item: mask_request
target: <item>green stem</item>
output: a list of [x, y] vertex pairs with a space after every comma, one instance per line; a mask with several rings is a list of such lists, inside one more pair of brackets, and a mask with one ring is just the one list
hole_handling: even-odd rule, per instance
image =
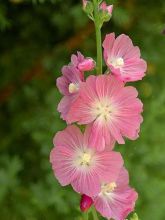
[[98, 0], [93, 0], [94, 8], [94, 20], [96, 33], [96, 37], [97, 53], [97, 72], [98, 76], [100, 74], [102, 74], [102, 45], [101, 30], [99, 14], [99, 5]]
[[84, 215], [84, 220], [88, 220], [88, 212], [85, 212]]
[[97, 214], [97, 213], [94, 207], [92, 207], [92, 210], [93, 220], [99, 220]]

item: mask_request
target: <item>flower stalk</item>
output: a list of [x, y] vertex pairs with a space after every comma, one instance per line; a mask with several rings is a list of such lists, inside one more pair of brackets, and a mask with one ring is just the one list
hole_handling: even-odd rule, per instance
[[93, 0], [94, 12], [94, 21], [96, 34], [96, 38], [97, 54], [97, 65], [96, 69], [97, 75], [102, 74], [102, 44], [101, 29], [100, 19], [99, 12], [99, 4], [98, 0]]
[[99, 220], [99, 217], [98, 219], [97, 213], [94, 207], [92, 207], [92, 210], [93, 220]]
[[84, 220], [88, 220], [88, 211], [86, 212], [84, 212]]

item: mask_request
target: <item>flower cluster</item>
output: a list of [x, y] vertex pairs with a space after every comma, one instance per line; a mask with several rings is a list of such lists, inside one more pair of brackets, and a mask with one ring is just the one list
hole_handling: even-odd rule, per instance
[[[132, 86], [125, 85], [126, 83], [140, 80], [144, 77], [147, 67], [146, 63], [140, 56], [140, 51], [138, 47], [134, 46], [130, 38], [123, 34], [115, 38], [115, 33], [107, 34], [103, 43], [104, 53], [104, 59], [107, 66], [107, 71], [102, 75], [96, 75], [85, 76], [85, 72], [94, 70], [96, 65], [95, 61], [91, 58], [86, 58], [79, 52], [71, 56], [71, 62], [62, 68], [62, 76], [57, 79], [57, 86], [63, 97], [58, 106], [58, 110], [61, 114], [61, 118], [67, 122], [68, 126], [63, 131], [59, 131], [55, 136], [53, 141], [54, 147], [50, 154], [50, 160], [55, 175], [62, 186], [71, 185], [76, 192], [82, 195], [80, 206], [82, 211], [87, 211], [92, 204], [100, 214], [107, 219], [124, 220], [130, 212], [134, 211], [135, 202], [138, 196], [135, 190], [129, 186], [129, 176], [120, 153], [114, 151], [115, 143], [124, 144], [126, 138], [133, 140], [138, 138], [141, 124], [143, 120], [141, 114], [143, 110], [143, 105], [138, 96], [137, 90]], [[100, 6], [99, 10], [107, 11], [108, 13], [112, 13], [113, 6], [107, 6], [104, 1]], [[88, 1], [83, 1], [83, 8], [87, 7]]]

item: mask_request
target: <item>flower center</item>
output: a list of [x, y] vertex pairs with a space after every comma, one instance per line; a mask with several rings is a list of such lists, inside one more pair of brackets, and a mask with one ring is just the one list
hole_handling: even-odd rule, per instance
[[88, 153], [84, 153], [81, 158], [81, 164], [86, 165], [88, 165], [90, 163], [91, 159], [91, 155]]
[[84, 169], [85, 168], [90, 166], [93, 162], [93, 151], [88, 149], [84, 149], [82, 152], [82, 150], [78, 150], [75, 156], [75, 158], [74, 163], [76, 167]]
[[115, 182], [112, 182], [108, 184], [102, 184], [101, 189], [101, 193], [105, 195], [113, 192], [117, 186]]
[[100, 100], [94, 103], [94, 105], [92, 107], [92, 112], [96, 118], [99, 117], [99, 119], [106, 121], [108, 121], [112, 116], [113, 111], [114, 113], [114, 109], [113, 105], [110, 104], [109, 100], [104, 99], [106, 100], [101, 100], [100, 102]]
[[73, 83], [70, 83], [69, 86], [69, 91], [71, 94], [77, 92], [79, 89], [78, 85]]
[[111, 61], [110, 63], [111, 63], [113, 67], [118, 68], [119, 68], [123, 67], [124, 63], [124, 62], [123, 58], [119, 57], [120, 58], [117, 58]]

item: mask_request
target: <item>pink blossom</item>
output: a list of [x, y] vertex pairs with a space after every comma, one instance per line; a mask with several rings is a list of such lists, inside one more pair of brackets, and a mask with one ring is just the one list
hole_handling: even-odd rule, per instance
[[51, 152], [50, 157], [50, 161], [52, 165], [53, 170], [56, 177], [62, 186], [66, 185], [71, 184], [74, 190], [79, 193], [87, 195], [91, 197], [96, 195], [100, 192], [101, 188], [101, 182], [108, 181], [116, 181], [118, 175], [123, 164], [123, 161], [120, 153], [109, 151], [98, 152], [94, 149], [90, 148], [89, 141], [89, 133], [88, 126], [83, 135], [78, 127], [72, 125], [67, 127], [64, 131], [61, 131], [56, 134], [53, 142], [55, 146]]
[[78, 93], [79, 87], [80, 82], [84, 81], [84, 76], [83, 72], [79, 71], [77, 68], [72, 65], [67, 65], [69, 66], [64, 66], [62, 69], [62, 73], [63, 75], [57, 79], [57, 86], [59, 90], [64, 96], [60, 102], [58, 106], [58, 110], [61, 114], [61, 117], [65, 120], [67, 114], [72, 104], [76, 99], [78, 97]]
[[91, 58], [86, 58], [79, 52], [78, 51], [76, 56], [74, 53], [71, 57], [71, 62], [73, 66], [77, 68], [81, 71], [83, 72], [88, 71], [90, 71], [94, 69], [95, 67], [95, 61]]
[[84, 194], [81, 196], [80, 207], [81, 211], [84, 212], [85, 212], [92, 206], [93, 202], [92, 198]]
[[135, 203], [138, 197], [138, 195], [135, 190], [129, 187], [129, 181], [128, 172], [123, 168], [120, 173], [118, 178], [116, 182], [112, 182], [104, 183], [102, 184], [100, 193], [95, 197], [93, 199], [96, 210], [104, 217], [108, 219], [123, 220], [128, 216], [128, 214], [134, 210]]
[[71, 64], [63, 67], [62, 70], [62, 76], [57, 79], [57, 86], [62, 95], [64, 95], [58, 106], [58, 110], [61, 114], [61, 118], [65, 120], [66, 120], [66, 116], [71, 106], [76, 99], [78, 95], [79, 87], [80, 82], [84, 81], [84, 71], [90, 71], [94, 69], [95, 67], [95, 63], [93, 59], [91, 58], [84, 58], [84, 56], [79, 52], [78, 51], [76, 56], [74, 53], [71, 57]]
[[115, 139], [120, 144], [124, 144], [125, 142], [123, 138], [124, 136], [128, 138], [133, 140], [137, 139], [139, 130], [140, 130], [140, 125], [142, 121], [142, 117], [140, 113], [142, 112], [143, 106], [140, 100], [137, 98], [138, 94], [137, 90], [133, 87], [129, 86], [125, 86], [125, 84], [111, 75], [101, 75], [97, 76], [89, 76], [86, 81], [80, 84], [79, 95], [76, 101], [72, 105], [68, 113], [66, 118], [68, 123], [78, 122], [78, 124], [91, 124], [90, 145], [97, 148], [97, 150], [103, 150], [106, 145], [110, 145]]
[[90, 71], [94, 69], [95, 67], [95, 63], [92, 58], [86, 58], [83, 62], [79, 63], [78, 68], [80, 71]]
[[104, 11], [108, 11], [108, 12], [111, 16], [113, 9], [113, 5], [107, 5], [106, 2], [103, 1], [100, 6], [100, 10], [101, 9]]
[[123, 34], [119, 36], [115, 39], [115, 35], [116, 34], [113, 33], [106, 35], [105, 39], [103, 43], [104, 53], [104, 58], [107, 65], [110, 69], [113, 74], [119, 79], [125, 82], [135, 81], [140, 80], [145, 76], [145, 73], [147, 69], [147, 65], [145, 61], [144, 60], [140, 58], [140, 51], [138, 47], [133, 45], [131, 39], [127, 36]]

